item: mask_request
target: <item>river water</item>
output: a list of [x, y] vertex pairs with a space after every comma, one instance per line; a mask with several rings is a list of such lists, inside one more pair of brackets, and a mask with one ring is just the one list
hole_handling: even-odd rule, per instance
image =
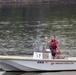
[[[44, 37], [47, 36], [50, 38], [50, 35], [55, 35], [58, 41], [59, 41], [59, 45], [62, 52], [63, 51], [70, 52], [68, 53], [72, 56], [76, 56], [76, 6], [74, 5], [58, 5], [42, 4], [29, 4], [31, 5], [27, 4], [29, 5], [0, 5], [0, 55], [31, 55], [34, 50], [34, 49], [33, 45], [35, 41], [40, 39], [41, 41], [41, 42], [45, 43]], [[20, 75], [26, 75], [27, 73], [23, 74]], [[57, 75], [52, 73], [51, 75]], [[8, 75], [6, 74], [8, 73], [4, 74], [4, 75]], [[44, 74], [45, 75], [47, 75], [47, 73]], [[59, 73], [61, 74], [63, 75], [63, 73]], [[40, 75], [44, 75], [42, 74], [38, 74]], [[38, 36], [39, 38], [39, 39], [37, 38]], [[13, 73], [9, 74], [11, 75]], [[27, 74], [30, 75], [30, 73]], [[49, 72], [48, 75], [50, 75]], [[37, 73], [34, 74], [36, 74], [38, 75]]]
[[43, 73], [44, 72], [41, 73], [36, 72], [38, 73], [31, 72], [29, 73], [23, 72], [0, 72], [0, 75], [69, 75], [67, 74], [72, 75], [76, 75], [76, 72], [74, 71], [70, 72], [69, 71], [65, 72], [45, 72]]

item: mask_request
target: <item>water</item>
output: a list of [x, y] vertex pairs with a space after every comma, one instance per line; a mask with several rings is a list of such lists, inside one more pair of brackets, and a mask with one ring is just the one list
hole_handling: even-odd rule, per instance
[[76, 72], [72, 71], [73, 72], [66, 71], [68, 72], [50, 72], [40, 73], [36, 72], [38, 73], [30, 72], [31, 73], [22, 72], [0, 72], [0, 75], [69, 75], [67, 74], [72, 75], [76, 75]]
[[[71, 56], [76, 56], [76, 6], [74, 5], [58, 5], [42, 4], [32, 4], [28, 5], [24, 5], [22, 6], [16, 5], [0, 5], [0, 55], [25, 55], [29, 54], [30, 55], [32, 54], [34, 50], [33, 46], [34, 42], [38, 39], [39, 40], [41, 40], [41, 42], [45, 43], [44, 37], [47, 36], [50, 38], [50, 35], [54, 34], [55, 36], [56, 34], [57, 39], [59, 42], [60, 50], [63, 51], [69, 52]], [[58, 74], [62, 75], [65, 74], [65, 75], [69, 73], [70, 72], [60, 72], [58, 73], [32, 73], [32, 74], [43, 75], [43, 74], [46, 75], [51, 75], [49, 74], [54, 75]], [[10, 74], [10, 75], [14, 73], [5, 73], [2, 75], [5, 75]], [[26, 75], [26, 74], [30, 75], [31, 73], [25, 73], [20, 75]], [[72, 72], [69, 74], [74, 75], [75, 75], [75, 72]], [[39, 26], [39, 22], [40, 22], [40, 26]], [[38, 25], [39, 27], [39, 31], [38, 29]], [[39, 39], [37, 38], [39, 35]]]

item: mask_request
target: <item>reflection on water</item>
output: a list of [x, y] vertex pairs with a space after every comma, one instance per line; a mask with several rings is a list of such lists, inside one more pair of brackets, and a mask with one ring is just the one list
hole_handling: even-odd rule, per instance
[[2, 74], [0, 74], [1, 75], [76, 75], [76, 72], [75, 71], [71, 72], [67, 71], [68, 72], [50, 72], [40, 73], [36, 72], [38, 73], [31, 73], [33, 72], [28, 73], [20, 72], [6, 72]]
[[[19, 6], [14, 5], [16, 6], [10, 5], [0, 6], [0, 54], [5, 55], [20, 55], [31, 54], [33, 50], [33, 46], [32, 45], [35, 41], [36, 40], [38, 35], [40, 35], [40, 38], [42, 42], [46, 42], [44, 40], [44, 36], [46, 36], [50, 37], [51, 33], [52, 34], [56, 35], [57, 39], [58, 39], [61, 50], [70, 52], [71, 50], [71, 55], [72, 55], [76, 56], [76, 51], [75, 53], [76, 49], [76, 6], [72, 5], [58, 5], [42, 4], [36, 4], [32, 5], [33, 4], [29, 5]], [[40, 20], [40, 32], [38, 32], [38, 23]]]
[[0, 72], [0, 75], [21, 75], [25, 73], [22, 72]]

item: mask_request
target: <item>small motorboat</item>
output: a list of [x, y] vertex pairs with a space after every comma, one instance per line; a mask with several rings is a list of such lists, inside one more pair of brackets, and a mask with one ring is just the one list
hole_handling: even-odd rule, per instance
[[54, 59], [52, 59], [51, 52], [50, 54], [49, 49], [45, 50], [47, 51], [41, 52], [37, 52], [37, 51], [33, 53], [33, 56], [0, 56], [0, 66], [3, 70], [8, 71], [56, 71], [71, 70], [76, 70], [76, 57], [62, 56], [62, 58], [59, 58], [59, 55], [58, 58]]

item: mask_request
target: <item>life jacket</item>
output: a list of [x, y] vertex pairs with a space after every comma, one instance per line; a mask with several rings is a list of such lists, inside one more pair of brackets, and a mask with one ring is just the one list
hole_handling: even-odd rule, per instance
[[55, 40], [51, 40], [50, 43], [50, 49], [53, 50], [51, 51], [56, 50], [58, 42]]

